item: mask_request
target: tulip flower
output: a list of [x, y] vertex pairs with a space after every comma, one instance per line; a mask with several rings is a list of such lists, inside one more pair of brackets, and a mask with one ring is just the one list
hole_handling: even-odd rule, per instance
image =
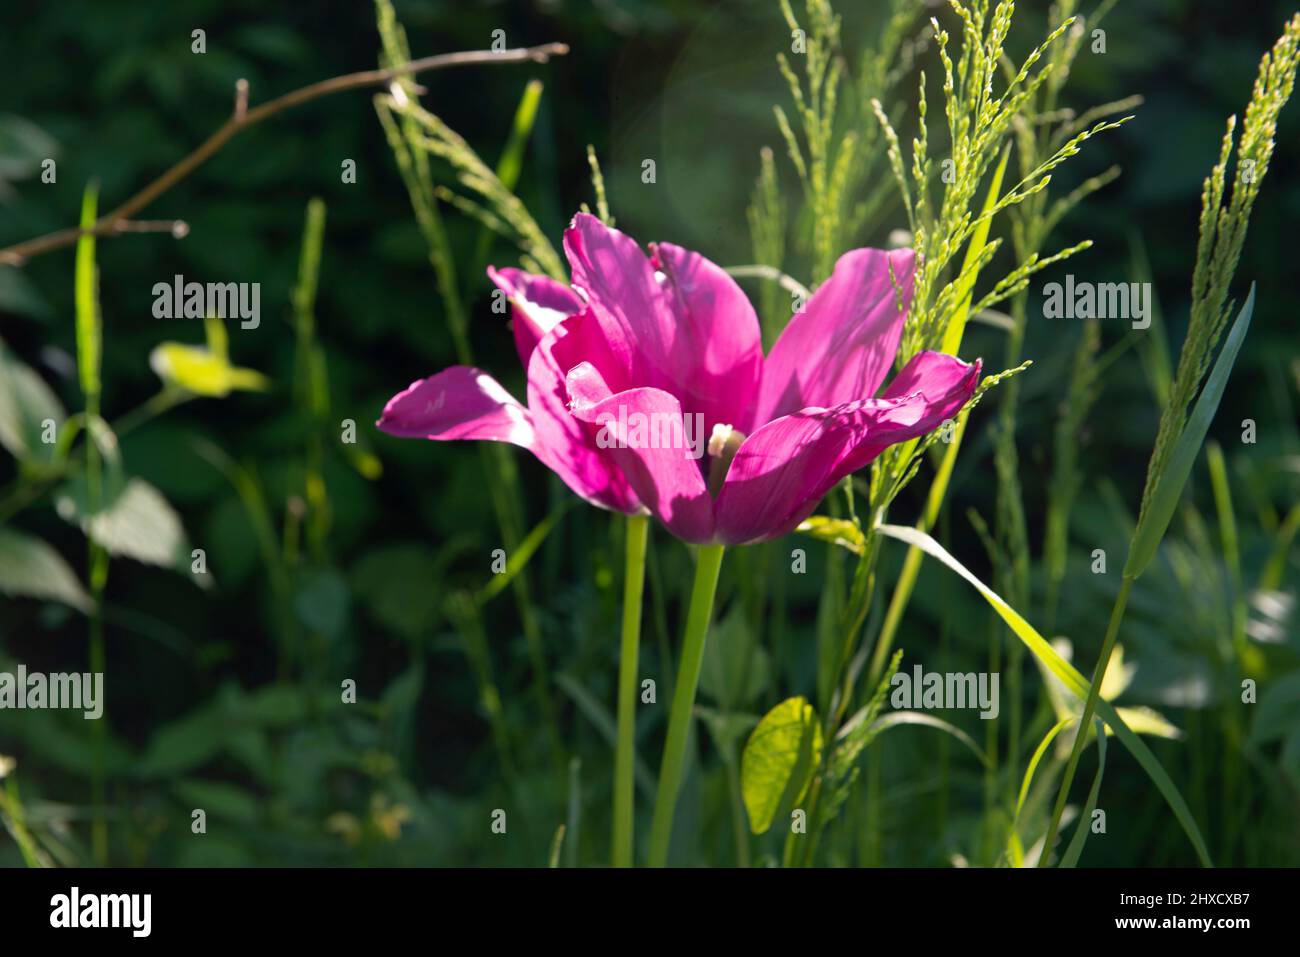
[[[513, 269], [489, 272], [514, 304], [514, 337], [528, 374], [528, 403], [525, 407], [482, 370], [458, 366], [416, 383], [387, 404], [378, 427], [400, 436], [507, 441], [530, 450], [582, 497], [607, 509], [654, 515], [675, 537], [700, 546], [652, 826], [650, 864], [664, 864], [716, 584], [724, 547], [768, 540], [792, 532], [840, 480], [867, 465], [889, 446], [925, 435], [956, 414], [974, 394], [981, 367], [942, 353], [921, 352], [881, 389], [893, 367], [913, 289], [914, 253], [860, 248], [842, 255], [830, 276], [791, 321], [765, 358], [758, 320], [748, 300], [728, 273], [697, 253], [663, 242], [645, 254], [633, 239], [586, 214], [577, 215], [563, 241], [572, 274], [572, 287]], [[621, 678], [635, 679], [635, 656], [624, 654]]]
[[[480, 439], [511, 442], [531, 451], [580, 496], [603, 507], [634, 514], [644, 507], [677, 537], [695, 544], [736, 545], [778, 537], [793, 530], [841, 478], [866, 466], [888, 446], [926, 434], [956, 413], [973, 394], [981, 367], [942, 353], [921, 352], [876, 396], [895, 360], [912, 286], [914, 253], [859, 248], [841, 257], [832, 274], [791, 321], [765, 360], [755, 311], [732, 277], [699, 254], [664, 242], [646, 256], [631, 238], [581, 213], [564, 236], [575, 288], [513, 269], [490, 270], [493, 280], [514, 302], [514, 340], [529, 377], [526, 407], [483, 370], [459, 365], [416, 383], [388, 402], [378, 426], [393, 435], [441, 440]], [[703, 424], [708, 455], [689, 440], [694, 416]]]
[[[572, 415], [605, 430], [601, 451], [626, 477], [637, 498], [676, 536], [691, 543], [734, 545], [776, 538], [793, 530], [841, 478], [867, 465], [888, 446], [926, 434], [959, 411], [975, 392], [980, 367], [941, 353], [923, 352], [911, 360], [877, 398], [877, 392], [893, 366], [912, 289], [913, 252], [857, 249], [842, 256], [828, 279], [793, 318], [765, 360], [755, 311], [732, 277], [702, 256], [670, 244], [657, 244], [648, 258], [633, 240], [590, 216], [578, 215], [564, 238], [575, 286], [586, 296], [587, 311], [574, 319], [588, 353], [566, 373]], [[708, 438], [707, 458], [664, 438], [662, 423], [699, 416]], [[657, 423], [662, 427], [642, 430], [652, 441], [637, 440], [632, 423]]]

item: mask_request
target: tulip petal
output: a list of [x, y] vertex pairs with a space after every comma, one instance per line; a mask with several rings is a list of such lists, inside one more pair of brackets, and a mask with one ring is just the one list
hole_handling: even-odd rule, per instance
[[[828, 408], [806, 408], [763, 425], [741, 444], [716, 502], [716, 538], [725, 544], [738, 544], [776, 537], [790, 532], [814, 511], [821, 499], [841, 478], [867, 465], [889, 445], [927, 434], [958, 411], [973, 394], [979, 375], [980, 363], [968, 364], [926, 352], [909, 363], [905, 384], [947, 385], [940, 391], [925, 392], [917, 389], [876, 399], [865, 399]], [[948, 359], [964, 368], [964, 375], [954, 380], [950, 374], [953, 369]]]
[[586, 313], [559, 322], [542, 338], [532, 353], [528, 365], [528, 402], [537, 437], [538, 457], [562, 478], [570, 488], [588, 500], [603, 507], [630, 513], [638, 511], [641, 503], [615, 460], [595, 446], [596, 427], [578, 420], [569, 412], [565, 373], [584, 355], [604, 355], [605, 343], [598, 327]]
[[513, 303], [512, 329], [518, 353], [526, 370], [533, 350], [546, 333], [564, 319], [583, 310], [584, 304], [580, 297], [569, 287], [546, 276], [527, 273], [522, 270], [510, 267], [498, 269], [489, 266], [487, 271], [491, 280]]
[[633, 239], [586, 214], [577, 215], [565, 236], [565, 249], [572, 269], [574, 286], [583, 292], [604, 333], [616, 369], [600, 368], [605, 377], [621, 377], [632, 385], [662, 390], [678, 397], [685, 412], [703, 414], [709, 427], [722, 422], [739, 428], [750, 422], [761, 368], [761, 341], [757, 319], [746, 297], [729, 275], [703, 257], [673, 245], [660, 245], [652, 262]]
[[568, 379], [573, 416], [598, 428], [604, 454], [617, 464], [642, 502], [677, 537], [696, 544], [713, 540], [713, 502], [708, 492], [699, 463], [705, 435], [692, 433], [686, 426], [678, 399], [659, 389], [643, 387], [610, 394], [599, 371], [587, 362], [572, 369]]
[[[899, 398], [919, 391], [936, 403], [956, 389], [962, 389], [971, 376], [973, 366], [953, 356], [942, 352], [926, 351], [917, 354], [895, 377], [882, 394], [884, 398]], [[975, 367], [978, 376], [978, 362]]]
[[831, 276], [819, 288], [781, 334], [765, 364], [756, 421], [761, 424], [810, 406], [829, 408], [875, 395], [894, 362], [906, 312], [898, 309], [900, 291], [905, 308], [911, 304], [915, 257], [910, 249], [886, 251], [864, 248], [853, 250], [840, 257]]
[[671, 304], [680, 336], [674, 346], [678, 355], [672, 357], [684, 374], [678, 374], [675, 393], [681, 400], [685, 409], [702, 412], [711, 427], [719, 422], [747, 432], [751, 429], [763, 363], [761, 332], [757, 317], [748, 298], [729, 274], [701, 255], [670, 243], [655, 244], [653, 264], [666, 276], [663, 290]]
[[377, 424], [378, 429], [395, 436], [439, 440], [477, 439], [508, 442], [536, 452], [536, 435], [531, 414], [487, 373], [474, 367], [456, 366], [415, 383], [388, 401]]

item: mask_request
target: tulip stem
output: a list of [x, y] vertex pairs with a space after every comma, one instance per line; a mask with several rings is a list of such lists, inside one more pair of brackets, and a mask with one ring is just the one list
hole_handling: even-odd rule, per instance
[[724, 549], [723, 545], [706, 545], [699, 548], [682, 652], [672, 703], [652, 823], [648, 864], [654, 868], [666, 865], [676, 802], [679, 790], [695, 697]]
[[612, 861], [614, 867], [631, 867], [633, 862], [635, 721], [639, 652], [649, 521], [648, 515], [628, 515], [626, 523], [625, 575], [617, 709], [617, 732], [613, 797], [613, 838]]

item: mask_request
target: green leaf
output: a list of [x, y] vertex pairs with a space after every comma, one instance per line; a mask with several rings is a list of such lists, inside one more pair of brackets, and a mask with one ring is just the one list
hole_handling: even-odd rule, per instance
[[[1087, 800], [1078, 822], [1074, 836], [1059, 864], [1063, 868], [1072, 868], [1076, 866], [1091, 829], [1091, 819], [1096, 806], [1105, 766], [1107, 742], [1105, 733], [1099, 733], [1097, 737], [1098, 743], [1098, 767], [1091, 786]], [[1043, 854], [1048, 853], [1048, 849], [1044, 848]], [[1097, 721], [1098, 726], [1102, 723]]]
[[137, 775], [144, 778], [166, 778], [204, 766], [221, 753], [230, 728], [219, 710], [208, 706], [199, 711], [162, 726], [153, 734], [143, 756], [134, 769]]
[[209, 817], [244, 825], [253, 825], [259, 818], [259, 802], [256, 796], [239, 787], [223, 782], [196, 780], [182, 780], [174, 786], [175, 795], [187, 808], [204, 810]]
[[36, 175], [45, 159], [59, 156], [59, 146], [56, 140], [33, 122], [15, 114], [0, 114], [0, 197], [9, 195], [11, 191], [10, 183]]
[[0, 443], [20, 461], [29, 462], [36, 460], [46, 464], [53, 459], [55, 444], [41, 441], [45, 420], [53, 420], [57, 428], [65, 421], [66, 413], [54, 392], [36, 372], [0, 347]]
[[1135, 579], [1142, 574], [1154, 556], [1171, 520], [1220, 402], [1230, 374], [1249, 327], [1255, 301], [1256, 285], [1252, 284], [1248, 297], [1237, 317], [1215, 364], [1154, 488], [1150, 501], [1132, 541], [1123, 575]]
[[1015, 811], [1015, 819], [1018, 820], [1024, 806], [1036, 770], [1051, 743], [1060, 733], [1077, 720], [1077, 717], [1066, 717], [1057, 722], [1046, 734], [1035, 750], [1028, 764], [1023, 777]]
[[[881, 524], [877, 529], [880, 533], [917, 547], [937, 559], [972, 585], [1007, 624], [1013, 632], [1056, 677], [1075, 695], [1086, 699], [1090, 685], [1083, 675], [1066, 662], [1033, 627], [998, 595], [969, 571], [930, 536], [916, 529]], [[1109, 703], [1099, 698], [1095, 710], [1139, 763], [1164, 797], [1193, 845], [1203, 866], [1213, 866], [1205, 843], [1185, 800], [1152, 752]]]
[[700, 680], [700, 689], [708, 698], [725, 706], [724, 710], [744, 708], [752, 703], [768, 683], [769, 659], [767, 652], [754, 639], [753, 633], [742, 609], [738, 605], [713, 629], [705, 648]]
[[741, 766], [742, 797], [750, 820], [751, 831], [756, 834], [766, 833], [779, 812], [794, 807], [807, 791], [822, 751], [822, 734], [815, 710], [802, 696], [784, 700], [765, 715], [751, 734], [743, 752]]
[[346, 579], [334, 568], [320, 568], [308, 572], [298, 586], [293, 601], [293, 606], [299, 620], [309, 629], [334, 639], [342, 634], [347, 624], [351, 607], [351, 595]]
[[964, 731], [949, 722], [923, 712], [905, 710], [891, 712], [877, 719], [872, 726], [873, 732], [877, 734], [894, 727], [910, 725], [930, 727], [947, 733], [961, 743], [985, 766], [989, 766], [989, 759], [976, 742]]
[[56, 550], [42, 540], [8, 529], [0, 528], [0, 591], [8, 595], [54, 600], [64, 603], [84, 612], [88, 610], [90, 601], [75, 573]]
[[418, 543], [378, 547], [369, 551], [354, 565], [349, 576], [358, 599], [380, 625], [412, 642], [426, 636], [439, 618], [443, 595], [440, 579], [441, 571], [435, 550]]
[[7, 266], [0, 266], [0, 311], [29, 316], [41, 320], [47, 319], [52, 314], [52, 309], [37, 289], [19, 267]]
[[[590, 693], [582, 682], [563, 672], [555, 673], [555, 684], [566, 694], [600, 734], [612, 750], [616, 747], [617, 734], [615, 719], [606, 707]], [[634, 775], [638, 791], [645, 800], [653, 801], [656, 793], [655, 778], [641, 756], [637, 754], [634, 765]]]
[[61, 517], [80, 526], [87, 535], [111, 555], [129, 557], [141, 562], [171, 568], [189, 568], [191, 558], [180, 517], [156, 488], [139, 478], [114, 478], [115, 472], [111, 469], [105, 476], [102, 508], [94, 514], [90, 514], [85, 476], [81, 476], [65, 484], [55, 496], [56, 509]]
[[865, 547], [865, 540], [860, 528], [854, 522], [844, 519], [837, 519], [818, 515], [811, 517], [803, 522], [796, 528], [797, 532], [808, 535], [819, 540], [839, 545], [859, 555], [863, 554]]
[[572, 497], [568, 497], [530, 531], [508, 556], [504, 572], [495, 575], [476, 595], [476, 601], [481, 605], [498, 595], [527, 564], [533, 555], [573, 503]]
[[1262, 746], [1300, 732], [1300, 673], [1291, 673], [1265, 685], [1259, 693], [1259, 703], [1255, 709], [1249, 739], [1251, 745]]
[[526, 86], [516, 110], [508, 140], [495, 168], [498, 178], [507, 189], [513, 190], [518, 180], [522, 167], [524, 154], [535, 120], [543, 89], [541, 80], [533, 79]]

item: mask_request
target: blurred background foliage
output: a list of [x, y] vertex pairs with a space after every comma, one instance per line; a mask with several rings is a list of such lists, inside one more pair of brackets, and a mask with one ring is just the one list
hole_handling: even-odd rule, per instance
[[[566, 823], [563, 863], [606, 862], [621, 555], [618, 523], [586, 507], [569, 509], [528, 567], [565, 751], [559, 770], [549, 756], [520, 619], [507, 594], [486, 607], [482, 623], [516, 771], [506, 783], [460, 625], [443, 614], [450, 596], [485, 583], [498, 538], [481, 458], [466, 446], [389, 440], [371, 426], [394, 391], [456, 361], [425, 248], [367, 90], [317, 100], [248, 130], [142, 215], [186, 220], [189, 236], [130, 235], [99, 242], [105, 417], [112, 423], [158, 392], [149, 354], [163, 341], [203, 344], [202, 323], [152, 317], [153, 283], [186, 280], [261, 283], [261, 327], [228, 326], [231, 361], [269, 377], [269, 389], [189, 402], [122, 435], [122, 462], [176, 510], [188, 544], [205, 549], [209, 586], [159, 564], [114, 560], [106, 596], [109, 861], [122, 864], [544, 864], [557, 824]], [[789, 97], [773, 59], [791, 40], [775, 3], [629, 0], [500, 2], [398, 0], [413, 56], [486, 47], [502, 28], [511, 47], [563, 40], [572, 52], [546, 65], [474, 66], [422, 75], [426, 104], [494, 164], [527, 81], [546, 83], [517, 191], [554, 244], [579, 203], [593, 201], [585, 146], [596, 147], [619, 225], [643, 240], [670, 239], [728, 265], [755, 261], [746, 218], [762, 146], [770, 146], [791, 207], [799, 190], [771, 113]], [[0, 246], [75, 223], [85, 183], [98, 178], [103, 209], [115, 206], [200, 142], [230, 114], [235, 79], [248, 78], [253, 102], [377, 62], [374, 8], [362, 0], [274, 6], [242, 0], [8, 2], [0, 13], [0, 56], [6, 89], [0, 120]], [[1186, 0], [1122, 0], [1106, 20], [1106, 53], [1081, 53], [1064, 98], [1075, 108], [1142, 94], [1136, 120], [1094, 142], [1059, 174], [1066, 188], [1119, 162], [1124, 174], [1063, 221], [1059, 246], [1091, 237], [1097, 245], [1032, 284], [1018, 440], [1032, 536], [1040, 536], [1053, 430], [1082, 323], [1041, 319], [1041, 284], [1055, 280], [1125, 281], [1147, 259], [1170, 344], [1183, 338], [1202, 178], [1216, 158], [1225, 116], [1242, 108], [1258, 61], [1289, 11], [1286, 3], [1217, 6]], [[1231, 619], [1231, 583], [1203, 459], [1161, 565], [1139, 587], [1121, 640], [1137, 670], [1125, 700], [1159, 707], [1187, 736], [1157, 747], [1223, 864], [1300, 862], [1300, 687], [1293, 605], [1298, 563], [1284, 553], [1272, 603], [1250, 608], [1263, 691], [1240, 740], [1228, 741], [1212, 710], [1238, 696], [1215, 651]], [[1242, 578], [1260, 581], [1300, 487], [1292, 225], [1300, 219], [1300, 108], [1283, 112], [1278, 151], [1251, 229], [1237, 285], [1260, 284], [1254, 325], [1211, 434], [1223, 448], [1239, 525]], [[1092, 548], [1120, 562], [1158, 419], [1140, 345], [1107, 367], [1080, 445], [1082, 483], [1056, 632], [1072, 638], [1080, 665], [1093, 661], [1117, 579], [1089, 573]], [[788, 575], [790, 543], [729, 556], [701, 701], [759, 714], [784, 697], [816, 689], [815, 610], [829, 547], [807, 541], [809, 574]], [[938, 737], [905, 730], [875, 747], [884, 789], [868, 813], [858, 801], [823, 844], [827, 863], [941, 864], [982, 858], [981, 770]], [[27, 827], [56, 863], [91, 861], [90, 725], [73, 712], [0, 712], [0, 754], [14, 756]], [[77, 409], [71, 249], [0, 269], [0, 340], [71, 409]], [[1103, 791], [1110, 833], [1088, 845], [1085, 864], [1187, 864], [1193, 853], [1137, 765], [1115, 748]], [[924, 568], [898, 646], [932, 670], [980, 668], [993, 626], [978, 597], [937, 568]], [[727, 769], [740, 731], [715, 715], [699, 730], [701, 773], [689, 775], [678, 816], [675, 859], [688, 863], [737, 861]], [[85, 616], [65, 604], [0, 595], [0, 670], [87, 671]], [[689, 564], [680, 544], [654, 531], [642, 667], [665, 704]], [[447, 230], [460, 257], [476, 362], [523, 395], [514, 347], [474, 258], [480, 225], [445, 208]], [[944, 528], [951, 550], [978, 572], [989, 565], [967, 511], [992, 514], [991, 405], [975, 416]], [[302, 336], [294, 306], [308, 201], [326, 206], [314, 329], [326, 372], [327, 408], [300, 397]], [[84, 579], [85, 541], [50, 492], [3, 523], [51, 543]], [[529, 528], [569, 495], [537, 462], [519, 453]], [[1214, 773], [1227, 746], [1249, 754], [1249, 787], [1226, 805]], [[749, 592], [781, 588], [787, 617], [757, 633], [743, 615]], [[843, 3], [845, 49], [860, 49], [878, 28], [871, 3]], [[640, 708], [641, 761], [655, 766], [666, 708]], [[1045, 4], [1022, 4], [1012, 42], [1020, 51], [1046, 31]], [[963, 354], [1001, 355], [1000, 331], [972, 326]], [[806, 282], [810, 252], [796, 243], [786, 270]], [[1102, 323], [1103, 350], [1129, 333], [1124, 322]], [[509, 809], [509, 838], [490, 833], [490, 812]], [[208, 834], [190, 835], [190, 808], [208, 810]], [[19, 844], [0, 837], [0, 863], [21, 864]], [[354, 678], [360, 702], [341, 707], [337, 687]], [[495, 242], [487, 261], [514, 265], [517, 252]], [[895, 508], [898, 522], [913, 520], [917, 491]], [[873, 241], [906, 222], [896, 204]], [[1258, 422], [1258, 443], [1244, 446], [1239, 422]], [[343, 419], [356, 421], [357, 445], [339, 443]], [[19, 476], [9, 457], [0, 462], [0, 489]], [[57, 159], [57, 182], [40, 182], [43, 158]], [[285, 528], [301, 543], [291, 561], [282, 553]], [[193, 29], [206, 30], [207, 53], [191, 53]], [[757, 655], [762, 681], [736, 672]], [[356, 160], [356, 183], [340, 182], [345, 159]], [[642, 183], [642, 160], [656, 161], [655, 183]], [[947, 717], [982, 735], [969, 713]]]

